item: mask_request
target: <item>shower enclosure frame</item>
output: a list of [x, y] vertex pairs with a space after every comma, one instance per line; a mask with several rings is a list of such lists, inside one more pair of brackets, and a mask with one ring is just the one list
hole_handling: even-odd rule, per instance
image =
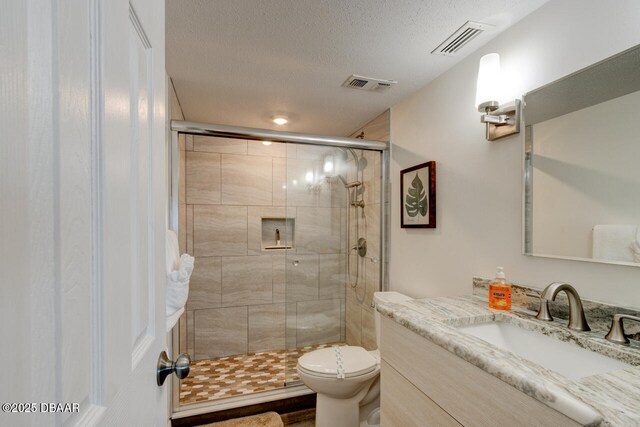
[[[389, 175], [390, 143], [355, 138], [328, 136], [253, 128], [172, 120], [170, 129], [171, 137], [167, 163], [169, 180], [168, 185], [169, 190], [168, 221], [169, 228], [178, 231], [179, 227], [179, 134], [198, 135], [253, 140], [316, 145], [343, 148], [361, 149], [381, 152], [380, 219], [380, 286], [383, 291], [388, 290], [387, 263], [388, 259], [389, 204], [390, 182]], [[179, 402], [179, 380], [173, 376], [171, 396], [171, 410], [173, 418], [181, 418], [211, 412], [211, 409], [222, 410], [308, 394], [312, 392], [302, 384], [271, 391], [261, 392], [257, 396], [249, 395], [225, 399], [219, 402], [204, 402], [190, 405], [186, 408], [181, 408]], [[174, 327], [169, 337], [174, 354], [179, 348], [179, 328]]]

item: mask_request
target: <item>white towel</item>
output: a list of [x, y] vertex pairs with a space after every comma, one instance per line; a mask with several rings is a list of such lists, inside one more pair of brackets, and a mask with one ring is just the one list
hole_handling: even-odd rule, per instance
[[178, 237], [175, 231], [171, 230], [167, 230], [166, 235], [166, 273], [169, 274], [173, 271], [179, 269], [179, 263], [180, 253], [179, 248]]
[[187, 301], [189, 290], [189, 283], [194, 264], [194, 258], [187, 254], [183, 254], [180, 258], [179, 265], [179, 269], [171, 272], [167, 277], [166, 304], [166, 312], [167, 316], [171, 315], [182, 308], [183, 308]]
[[637, 241], [638, 225], [596, 225], [593, 229], [593, 259], [628, 262], [639, 262], [640, 254], [634, 254], [634, 241], [640, 250], [640, 242]]
[[182, 309], [185, 305], [188, 297], [190, 277], [192, 273], [194, 265], [194, 258], [187, 254], [179, 255], [179, 248], [177, 236], [175, 232], [167, 229], [166, 240], [167, 277], [166, 300], [166, 315], [170, 316]]

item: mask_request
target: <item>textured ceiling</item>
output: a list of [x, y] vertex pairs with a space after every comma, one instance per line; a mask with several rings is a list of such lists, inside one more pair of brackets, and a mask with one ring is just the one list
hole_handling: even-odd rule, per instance
[[[167, 70], [173, 80], [186, 120], [332, 135], [348, 135], [391, 106], [410, 95], [496, 35], [543, 4], [547, 0], [451, 0], [447, 1], [393, 0], [166, 0]], [[496, 29], [480, 36], [453, 58], [429, 53], [468, 19], [495, 25]], [[360, 91], [340, 86], [352, 74], [397, 80], [398, 84], [384, 93]], [[274, 114], [286, 114], [292, 121], [284, 126], [276, 126], [270, 120]]]

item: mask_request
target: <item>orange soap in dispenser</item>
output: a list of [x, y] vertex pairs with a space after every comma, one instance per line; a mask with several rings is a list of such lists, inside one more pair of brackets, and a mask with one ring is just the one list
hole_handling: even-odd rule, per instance
[[496, 278], [490, 282], [489, 289], [489, 307], [493, 309], [502, 310], [511, 310], [512, 298], [511, 285], [507, 284], [505, 279], [505, 275], [503, 267], [497, 267]]

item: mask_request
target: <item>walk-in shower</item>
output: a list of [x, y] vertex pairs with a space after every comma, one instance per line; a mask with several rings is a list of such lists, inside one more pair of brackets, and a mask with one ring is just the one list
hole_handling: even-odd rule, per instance
[[299, 355], [316, 348], [345, 343], [373, 348], [375, 341], [373, 321], [373, 293], [381, 287], [382, 230], [384, 201], [382, 176], [384, 143], [345, 138], [331, 138], [173, 122], [171, 226], [178, 231], [182, 251], [194, 255], [196, 260], [186, 310], [173, 334], [173, 347], [192, 356], [192, 374], [182, 382], [175, 381], [174, 410], [178, 412], [211, 405], [241, 405], [244, 399], [265, 400], [307, 392], [298, 379], [295, 368]]

